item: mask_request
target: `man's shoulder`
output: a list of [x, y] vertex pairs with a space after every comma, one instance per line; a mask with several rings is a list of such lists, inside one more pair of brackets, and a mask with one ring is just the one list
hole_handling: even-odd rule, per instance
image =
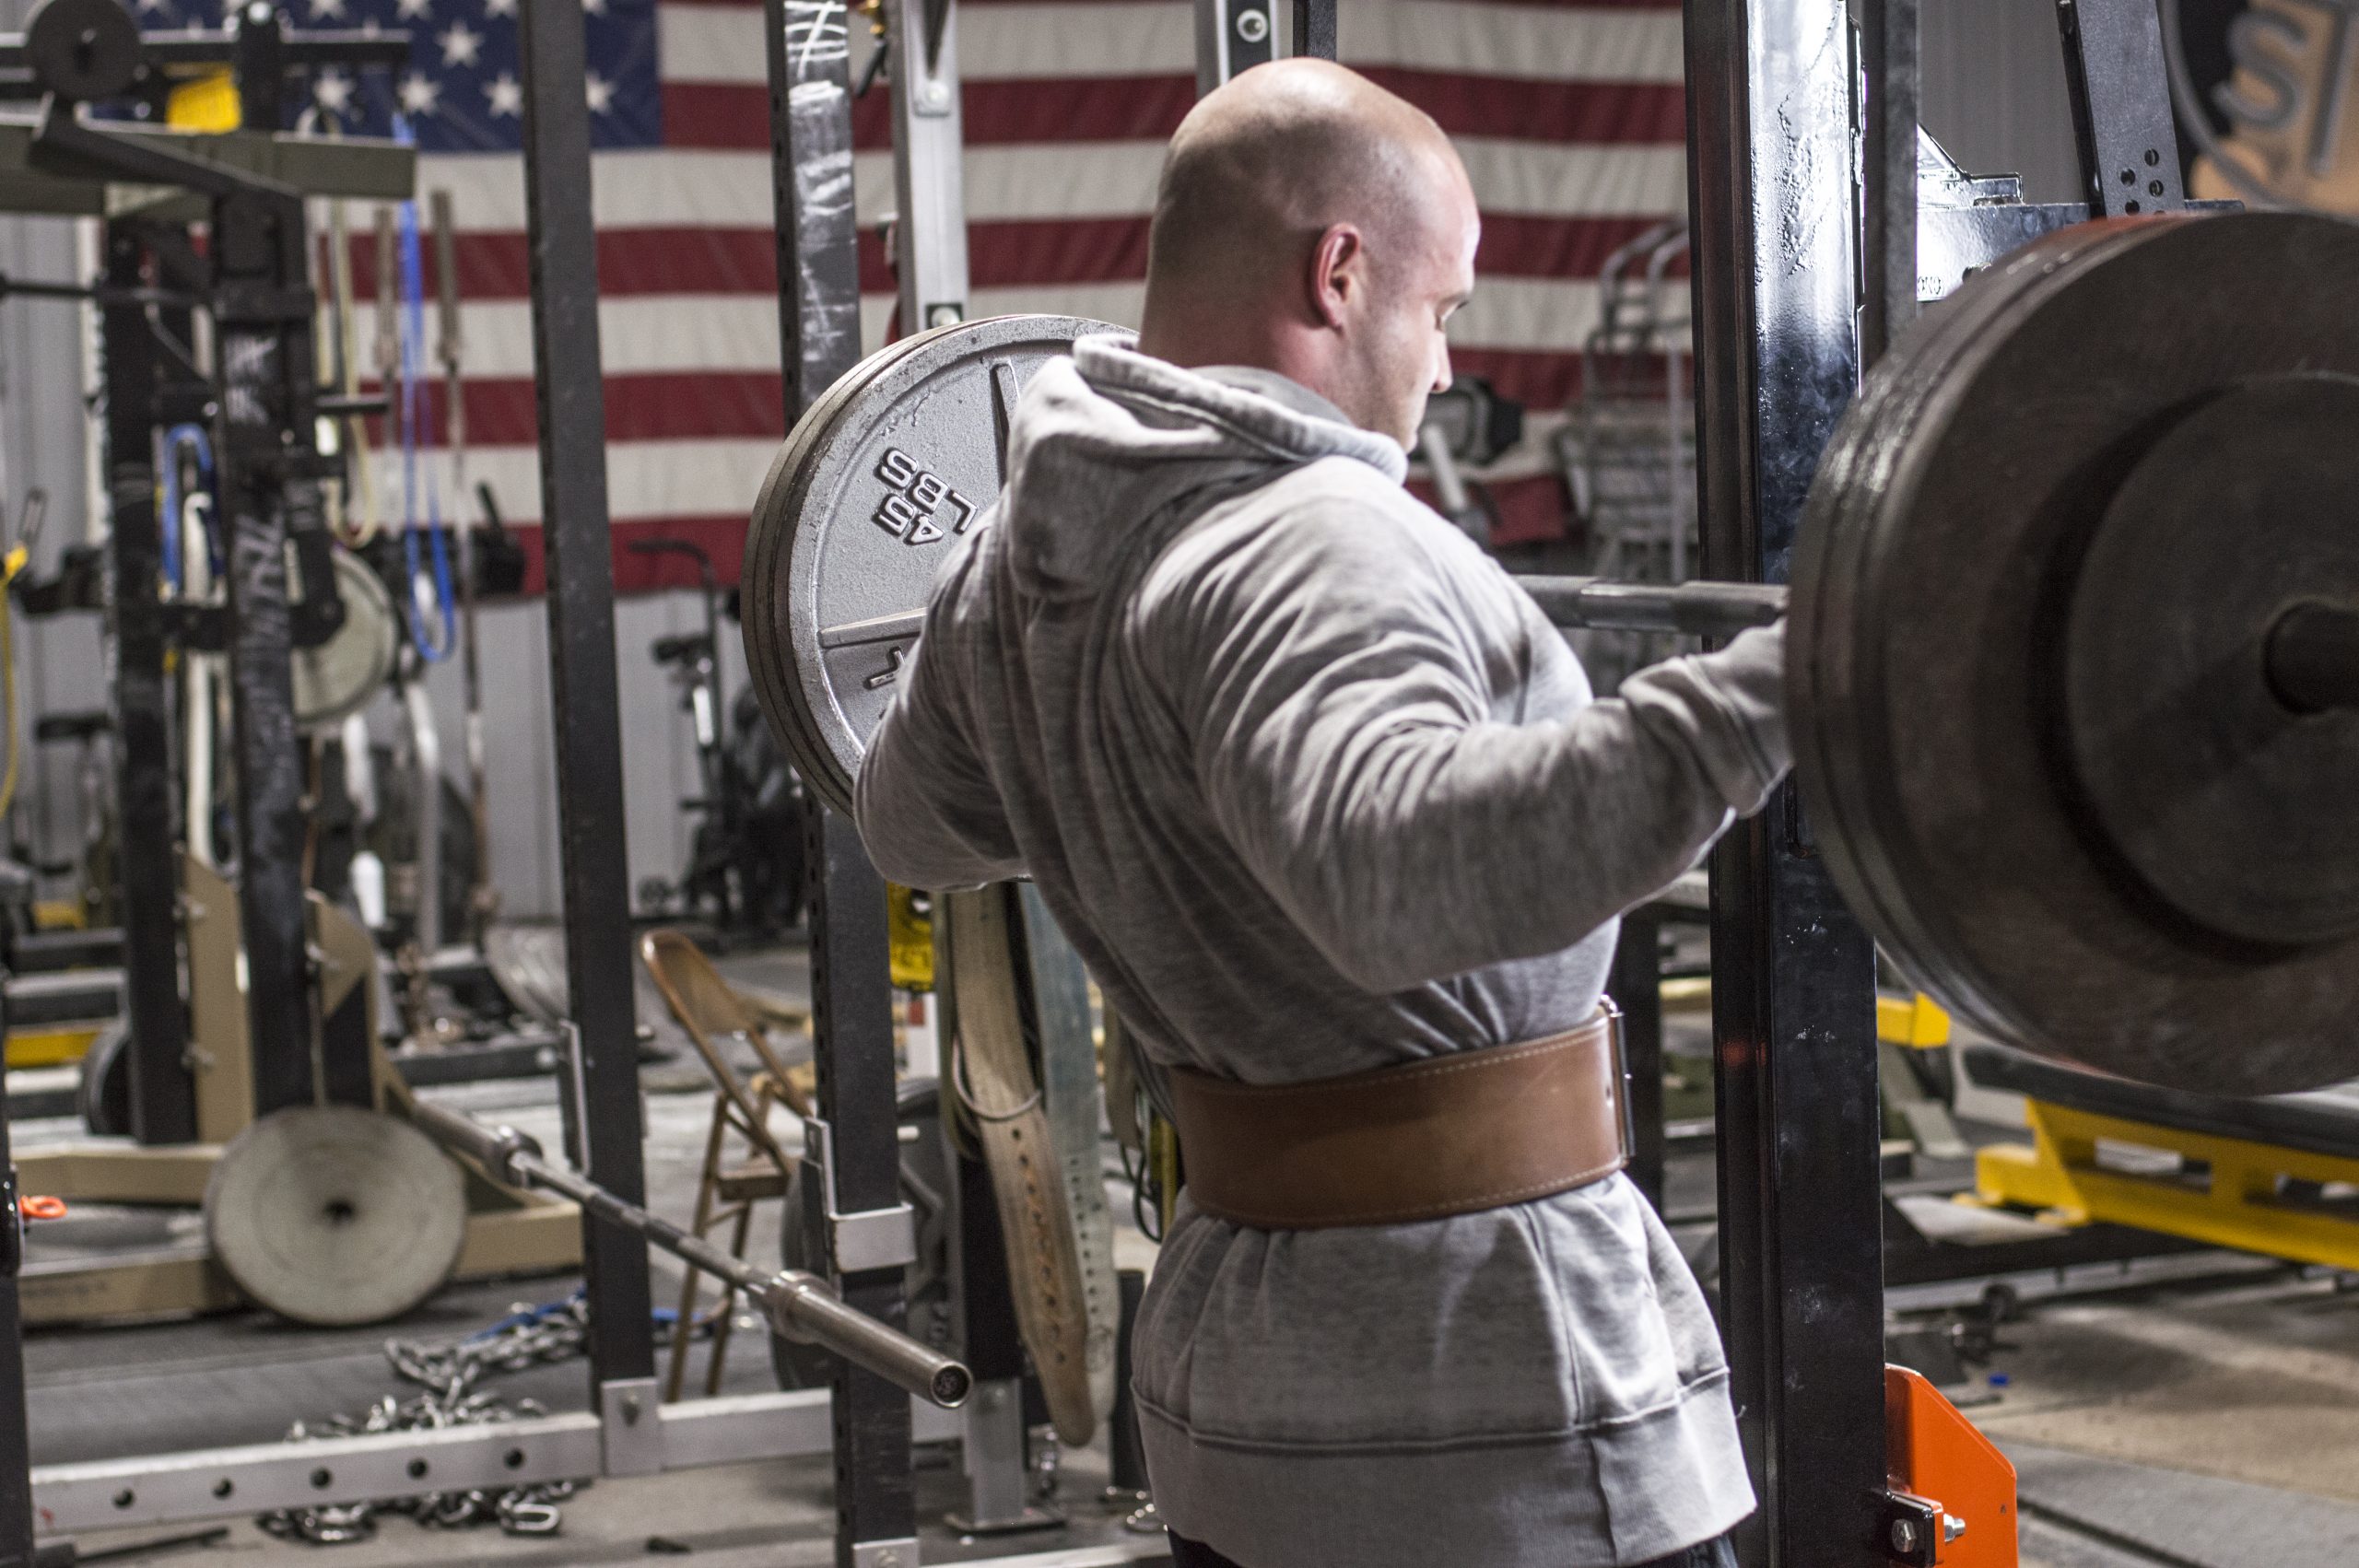
[[1363, 462], [1335, 456], [1297, 466], [1235, 499], [1215, 507], [1182, 530], [1161, 554], [1149, 574], [1149, 591], [1169, 591], [1203, 579], [1292, 575], [1313, 564], [1331, 573], [1349, 572], [1355, 566], [1390, 573], [1403, 572], [1436, 581], [1487, 571], [1486, 558], [1463, 533], [1402, 486]]
[[1503, 583], [1496, 567], [1464, 534], [1378, 470], [1350, 459], [1329, 459], [1298, 467], [1198, 518], [1171, 541], [1146, 573], [1134, 603], [1133, 630], [1155, 641], [1207, 632], [1273, 616], [1339, 616], [1347, 622], [1409, 618], [1457, 624], [1500, 619], [1505, 606], [1493, 603]]

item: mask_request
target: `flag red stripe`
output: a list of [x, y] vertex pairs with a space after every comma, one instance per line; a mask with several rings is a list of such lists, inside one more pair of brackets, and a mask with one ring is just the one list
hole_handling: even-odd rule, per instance
[[[1570, 532], [1570, 516], [1564, 483], [1554, 474], [1532, 475], [1484, 485], [1497, 514], [1491, 529], [1491, 544], [1500, 547], [1550, 543], [1566, 538]], [[1407, 487], [1428, 505], [1435, 505], [1436, 497], [1428, 481], [1412, 479]]]
[[[600, 291], [610, 298], [769, 294], [775, 289], [775, 235], [769, 228], [651, 228], [604, 230], [597, 234]], [[970, 282], [977, 289], [1139, 280], [1146, 271], [1148, 221], [1142, 217], [978, 222], [968, 226]], [[1646, 216], [1544, 217], [1508, 214], [1487, 216], [1476, 270], [1488, 276], [1578, 279], [1595, 276], [1611, 252], [1659, 221]], [[462, 293], [470, 302], [528, 298], [526, 240], [521, 233], [461, 234], [455, 241]], [[895, 287], [881, 236], [870, 229], [860, 236], [862, 289], [870, 294], [891, 293]], [[375, 277], [374, 236], [358, 234], [352, 241], [356, 278]], [[439, 286], [431, 252], [425, 259], [425, 288], [430, 296]], [[1684, 256], [1672, 275], [1685, 276]]]
[[[1563, 144], [1679, 144], [1684, 137], [1684, 89], [1676, 83], [1526, 79], [1373, 66], [1366, 74], [1425, 109], [1451, 134]], [[962, 95], [964, 136], [970, 146], [1166, 139], [1195, 100], [1195, 84], [1190, 76], [1147, 76], [966, 82]], [[672, 146], [757, 151], [769, 146], [768, 88], [761, 84], [666, 81], [662, 91], [665, 142]], [[882, 151], [890, 146], [888, 100], [883, 90], [873, 90], [854, 104], [855, 146]]]
[[[649, 555], [628, 548], [634, 542], [657, 539], [680, 539], [698, 544], [710, 556], [717, 577], [724, 583], [735, 583], [742, 572], [747, 520], [744, 515], [679, 517], [617, 521], [611, 527], [616, 592], [634, 593], [670, 589], [693, 589], [701, 586], [695, 563], [674, 554]], [[512, 532], [526, 564], [522, 592], [529, 597], [544, 592], [546, 579], [542, 529], [526, 525]]]

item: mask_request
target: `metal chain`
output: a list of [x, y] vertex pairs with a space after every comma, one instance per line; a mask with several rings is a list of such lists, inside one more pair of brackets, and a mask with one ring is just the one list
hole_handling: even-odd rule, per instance
[[[384, 1351], [394, 1375], [426, 1391], [405, 1400], [389, 1394], [360, 1416], [339, 1414], [314, 1424], [294, 1423], [288, 1441], [502, 1422], [546, 1413], [537, 1401], [521, 1398], [511, 1402], [479, 1384], [488, 1377], [583, 1354], [589, 1318], [586, 1299], [580, 1292], [564, 1301], [535, 1306], [520, 1304], [491, 1328], [452, 1341], [388, 1340]], [[510, 1536], [557, 1535], [562, 1523], [559, 1504], [587, 1483], [564, 1480], [516, 1487], [428, 1492], [411, 1497], [277, 1511], [258, 1516], [257, 1527], [278, 1539], [334, 1545], [370, 1539], [382, 1516], [405, 1514], [425, 1528], [459, 1529], [494, 1522]]]

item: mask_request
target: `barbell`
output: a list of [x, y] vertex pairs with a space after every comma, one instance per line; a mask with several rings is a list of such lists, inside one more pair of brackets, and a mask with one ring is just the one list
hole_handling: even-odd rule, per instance
[[492, 1179], [511, 1187], [539, 1187], [570, 1199], [590, 1213], [643, 1237], [683, 1260], [745, 1291], [778, 1334], [794, 1341], [815, 1344], [942, 1408], [957, 1408], [971, 1391], [972, 1375], [964, 1364], [842, 1302], [825, 1278], [799, 1270], [762, 1270], [618, 1197], [569, 1166], [546, 1158], [535, 1141], [508, 1126], [487, 1126], [456, 1110], [424, 1100], [413, 1100], [406, 1112], [411, 1123], [445, 1149], [475, 1161]]
[[[1978, 275], [1917, 324], [1869, 375], [1816, 469], [1786, 589], [1727, 582], [1661, 588], [1578, 579], [1523, 579], [1557, 623], [1720, 635], [1789, 615], [1789, 691], [1802, 802], [1792, 841], [1824, 859], [1851, 908], [1914, 979], [1988, 1033], [2036, 1053], [2186, 1090], [2242, 1094], [2294, 1091], [2359, 1075], [2359, 228], [2307, 215], [2240, 214], [2090, 222], [2043, 237]], [[1030, 370], [1100, 323], [1022, 316], [938, 328], [873, 356], [804, 416], [777, 458], [753, 516], [743, 598], [749, 664], [766, 712], [809, 783], [839, 810], [921, 622], [933, 568], [998, 492], [1005, 424]]]

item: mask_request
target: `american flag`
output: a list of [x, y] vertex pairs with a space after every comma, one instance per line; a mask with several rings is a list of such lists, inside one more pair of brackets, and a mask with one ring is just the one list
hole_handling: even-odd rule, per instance
[[[694, 539], [734, 579], [751, 503], [782, 433], [762, 8], [745, 0], [585, 0], [616, 576], [625, 591], [687, 583], [683, 562], [620, 550], [632, 538]], [[1555, 538], [1567, 525], [1562, 483], [1546, 458], [1550, 417], [1579, 387], [1581, 344], [1597, 319], [1597, 271], [1613, 249], [1685, 205], [1681, 16], [1675, 0], [1340, 0], [1341, 57], [1430, 111], [1459, 143], [1485, 215], [1478, 292], [1453, 326], [1457, 367], [1531, 405], [1531, 435], [1486, 472], [1503, 517], [1498, 543]], [[1184, 0], [960, 0], [959, 20], [973, 314], [1050, 310], [1135, 322], [1161, 146], [1195, 99], [1192, 6]], [[458, 230], [470, 475], [489, 481], [511, 521], [531, 524], [538, 509], [514, 0], [288, 0], [296, 27], [408, 27], [416, 42], [406, 72], [316, 83], [321, 101], [381, 135], [401, 109], [420, 146], [419, 191], [451, 191]], [[894, 205], [886, 94], [880, 86], [855, 105], [864, 345], [878, 347], [890, 327], [894, 287], [879, 225]], [[216, 23], [219, 0], [140, 0], [145, 27]], [[356, 275], [364, 302], [376, 275], [369, 215], [354, 213]], [[873, 44], [855, 12], [852, 71], [857, 81]], [[363, 302], [359, 343], [373, 342], [373, 308]], [[538, 582], [536, 531], [522, 532]]]

